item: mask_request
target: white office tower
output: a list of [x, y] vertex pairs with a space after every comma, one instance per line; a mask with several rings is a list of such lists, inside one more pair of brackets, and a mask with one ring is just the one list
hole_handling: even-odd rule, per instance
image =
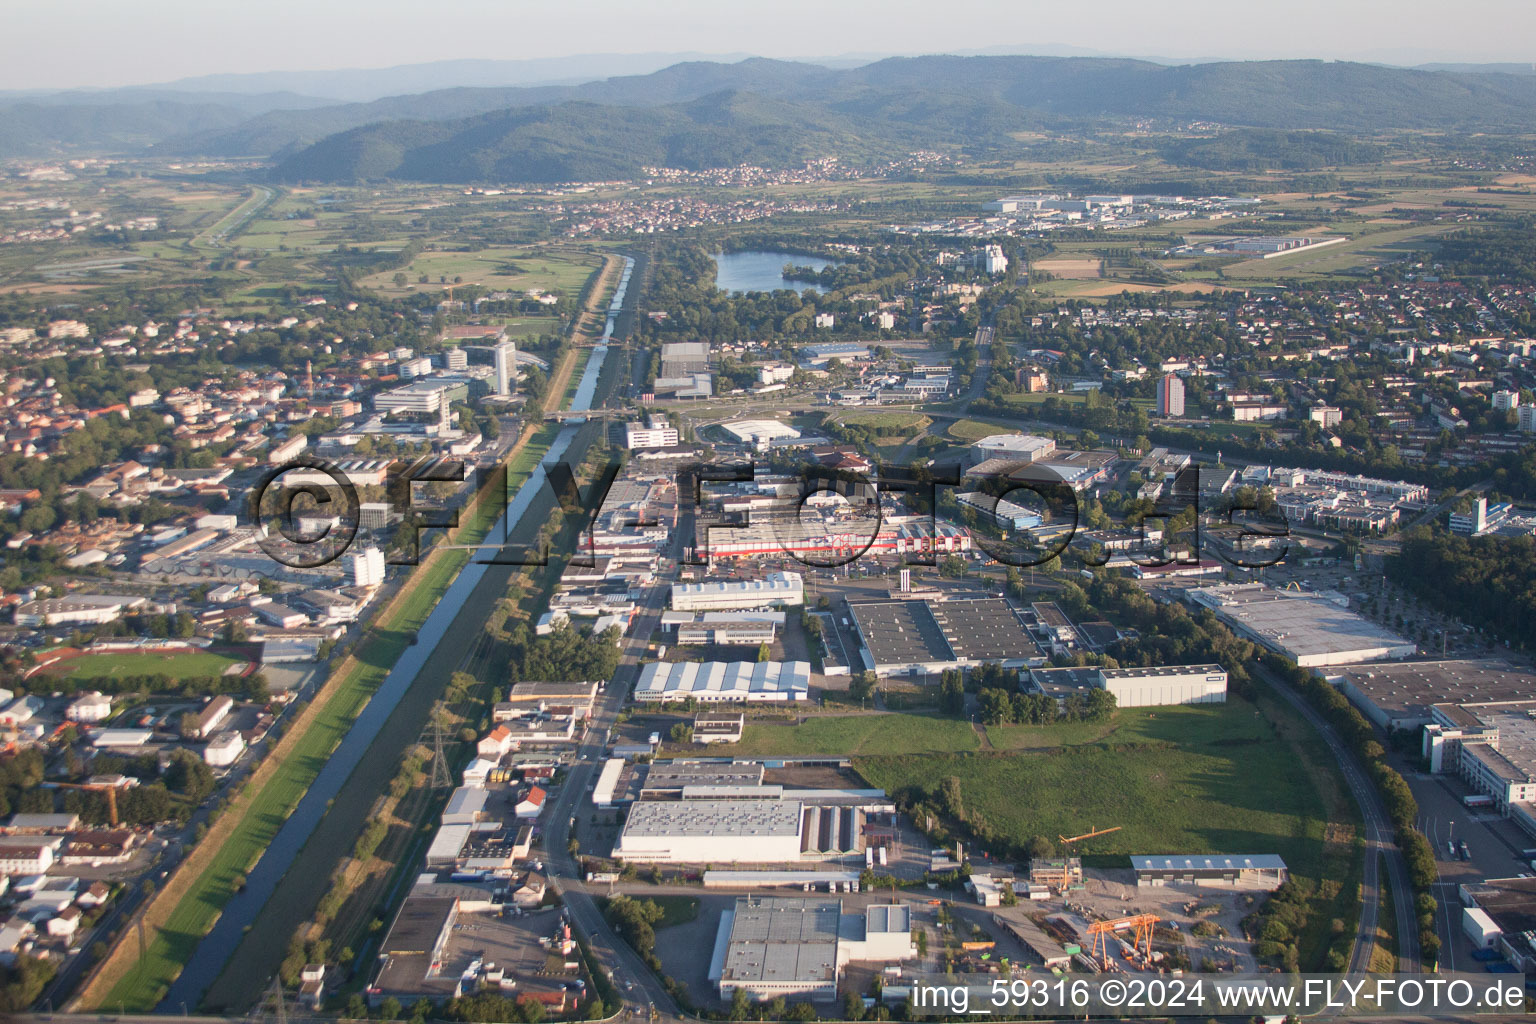
[[350, 560], [354, 586], [363, 587], [382, 585], [385, 574], [385, 560], [381, 550], [372, 545], [348, 556]]
[[466, 369], [468, 364], [468, 353], [461, 347], [454, 347], [446, 350], [444, 354], [445, 360], [445, 368], [451, 371], [461, 371]]
[[511, 342], [499, 342], [492, 347], [496, 381], [497, 394], [501, 396], [511, 395], [516, 378], [516, 345]]

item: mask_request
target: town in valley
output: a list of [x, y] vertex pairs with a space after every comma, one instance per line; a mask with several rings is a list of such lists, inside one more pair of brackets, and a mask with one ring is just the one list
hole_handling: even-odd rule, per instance
[[[397, 88], [294, 74], [292, 89], [196, 86], [0, 93], [0, 1013], [26, 1020], [306, 1019], [461, 1022], [960, 1019], [923, 1001], [929, 978], [1003, 986], [1329, 975], [1513, 980], [1536, 964], [1536, 77], [1528, 65], [1151, 61], [976, 55], [827, 60], [681, 59], [647, 69]], [[1318, 95], [1337, 87], [1360, 100], [1345, 114]]]

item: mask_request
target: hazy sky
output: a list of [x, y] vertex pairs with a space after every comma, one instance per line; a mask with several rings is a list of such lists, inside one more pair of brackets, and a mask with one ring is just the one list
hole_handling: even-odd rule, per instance
[[1391, 62], [1536, 60], [1536, 4], [1526, 0], [1150, 0], [1102, 0], [1072, 3], [1059, 0], [923, 0], [775, 0], [751, 4], [724, 0], [232, 0], [0, 0], [0, 89], [18, 89], [151, 83], [210, 73], [376, 67], [465, 57], [510, 59], [598, 53], [747, 52], [776, 57], [956, 51], [1001, 47], [1075, 47], [1104, 53], [1188, 58], [1313, 57]]

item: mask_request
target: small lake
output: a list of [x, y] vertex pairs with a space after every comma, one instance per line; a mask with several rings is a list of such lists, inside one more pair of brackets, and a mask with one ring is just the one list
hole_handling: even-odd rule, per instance
[[771, 291], [783, 289], [820, 291], [815, 285], [809, 282], [787, 281], [782, 276], [783, 267], [787, 264], [812, 267], [817, 270], [837, 265], [835, 261], [807, 255], [784, 252], [747, 250], [730, 253], [716, 253], [712, 256], [717, 266], [716, 287], [736, 295], [750, 291]]

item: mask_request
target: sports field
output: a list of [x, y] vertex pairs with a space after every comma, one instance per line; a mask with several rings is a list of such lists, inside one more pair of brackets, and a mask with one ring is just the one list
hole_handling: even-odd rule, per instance
[[221, 676], [233, 668], [248, 664], [243, 660], [232, 656], [202, 651], [174, 652], [123, 652], [87, 654], [58, 663], [54, 670], [67, 679], [84, 680], [99, 677], [121, 678], [159, 674], [174, 678]]

